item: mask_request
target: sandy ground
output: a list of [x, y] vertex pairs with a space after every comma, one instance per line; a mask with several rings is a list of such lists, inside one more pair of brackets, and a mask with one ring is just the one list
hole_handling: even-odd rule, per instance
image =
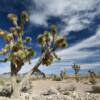
[[60, 81], [44, 80], [38, 80], [32, 81], [31, 85], [31, 89], [25, 93], [22, 93], [20, 98], [13, 98], [11, 99], [3, 97], [0, 97], [0, 100], [100, 100], [100, 91], [96, 93], [94, 93], [93, 88], [93, 86], [95, 86], [100, 89], [100, 79], [98, 79], [98, 81], [96, 85], [92, 85], [87, 81], [89, 80], [81, 80], [81, 81], [77, 83], [76, 81], [75, 83], [75, 80], [68, 79], [66, 80]]

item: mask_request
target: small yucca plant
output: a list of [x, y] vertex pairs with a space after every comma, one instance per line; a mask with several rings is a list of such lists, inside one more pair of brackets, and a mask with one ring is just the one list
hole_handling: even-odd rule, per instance
[[79, 75], [78, 74], [80, 70], [80, 65], [77, 65], [75, 64], [71, 67], [74, 69], [75, 73], [75, 78], [78, 83], [79, 80]]
[[95, 71], [90, 70], [88, 71], [89, 75], [89, 82], [92, 84], [96, 84], [96, 75]]
[[60, 76], [63, 80], [66, 76], [66, 68], [64, 68], [64, 69], [60, 71]]

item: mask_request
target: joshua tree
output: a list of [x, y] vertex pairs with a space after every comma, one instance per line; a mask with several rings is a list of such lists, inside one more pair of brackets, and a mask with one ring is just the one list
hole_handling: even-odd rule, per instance
[[96, 75], [95, 71], [89, 70], [88, 73], [89, 71], [89, 75], [90, 79], [89, 80], [91, 84], [96, 84]]
[[71, 67], [74, 69], [75, 73], [75, 78], [78, 83], [79, 79], [78, 74], [80, 70], [80, 66], [75, 64]]
[[51, 31], [49, 32], [45, 31], [44, 33], [39, 35], [37, 39], [39, 44], [41, 48], [41, 52], [42, 56], [41, 54], [39, 61], [37, 63], [30, 72], [30, 75], [34, 73], [36, 71], [38, 70], [36, 69], [40, 70], [38, 68], [41, 64], [47, 66], [48, 66], [53, 63], [54, 59], [55, 58], [59, 60], [61, 59], [56, 55], [55, 50], [59, 48], [65, 48], [67, 46], [66, 39], [63, 37], [58, 35], [57, 33], [57, 29], [55, 25], [52, 25], [51, 27]]
[[16, 90], [17, 82], [16, 84], [17, 76], [17, 75], [21, 68], [27, 60], [28, 61], [29, 61], [30, 64], [30, 60], [34, 54], [35, 54], [33, 49], [30, 47], [28, 47], [24, 44], [31, 42], [31, 37], [26, 37], [24, 40], [22, 37], [24, 34], [24, 25], [29, 21], [29, 17], [27, 13], [28, 12], [23, 11], [21, 14], [20, 19], [21, 21], [19, 25], [18, 24], [18, 19], [17, 15], [12, 13], [8, 14], [8, 19], [13, 23], [13, 27], [11, 27], [9, 32], [7, 31], [3, 31], [5, 30], [0, 29], [0, 36], [2, 36], [5, 40], [6, 44], [4, 48], [1, 50], [0, 55], [4, 55], [7, 57], [3, 60], [0, 61], [3, 62], [10, 61], [11, 70], [12, 86], [14, 92], [12, 93], [15, 95], [17, 94]]
[[66, 39], [64, 37], [60, 36], [58, 36], [57, 31], [57, 29], [55, 25], [52, 25], [51, 27], [51, 31], [49, 32], [44, 32], [44, 33], [39, 35], [37, 39], [39, 44], [40, 44], [41, 48], [41, 55], [38, 61], [35, 66], [31, 69], [25, 77], [20, 84], [17, 84], [16, 79], [17, 81], [17, 75], [20, 70], [26, 61], [28, 61], [30, 65], [30, 60], [34, 55], [35, 54], [34, 50], [30, 47], [29, 47], [25, 44], [28, 43], [32, 41], [31, 37], [27, 37], [24, 39], [23, 40], [24, 30], [24, 25], [29, 21], [29, 17], [26, 11], [24, 11], [21, 13], [20, 20], [20, 24], [18, 24], [18, 19], [17, 15], [12, 13], [10, 14], [8, 14], [8, 19], [13, 23], [13, 27], [11, 27], [9, 32], [4, 30], [0, 29], [0, 36], [1, 36], [5, 39], [6, 43], [5, 47], [1, 50], [0, 55], [5, 55], [6, 57], [5, 59], [0, 61], [1, 62], [5, 62], [10, 61], [11, 65], [11, 72], [12, 82], [13, 96], [19, 96], [20, 90], [24, 82], [28, 81], [29, 77], [35, 72], [40, 72], [45, 78], [45, 75], [39, 68], [40, 65], [42, 64], [47, 66], [54, 62], [54, 58], [55, 58], [59, 60], [61, 59], [56, 55], [55, 50], [59, 48], [65, 48], [67, 44], [66, 43]]

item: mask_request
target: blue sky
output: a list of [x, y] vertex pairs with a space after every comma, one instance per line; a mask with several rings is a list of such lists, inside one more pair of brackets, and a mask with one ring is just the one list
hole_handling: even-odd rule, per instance
[[[63, 50], [57, 51], [58, 55], [62, 58], [61, 62], [56, 61], [50, 66], [49, 67], [43, 66], [39, 67], [45, 72], [50, 73], [57, 73], [61, 70], [66, 67], [69, 73], [72, 73], [71, 65], [75, 63], [81, 65], [81, 72], [87, 72], [88, 69], [93, 69], [99, 72], [100, 70], [100, 16], [100, 0], [11, 0], [0, 0], [0, 28], [2, 29], [9, 30], [9, 27], [13, 26], [12, 25], [8, 20], [7, 18], [7, 14], [12, 12], [17, 14], [19, 16], [21, 11], [25, 10], [29, 13], [30, 19], [30, 23], [28, 23], [25, 27], [25, 36], [29, 35], [30, 36], [31, 36], [33, 40], [31, 46], [36, 50], [36, 54], [35, 58], [32, 59], [32, 65], [29, 66], [27, 63], [23, 67], [21, 71], [21, 72], [25, 72], [31, 69], [31, 68], [36, 62], [40, 54], [39, 46], [38, 46], [37, 42], [36, 37], [45, 30], [49, 30], [50, 25], [55, 23], [58, 27], [59, 34], [67, 37], [68, 42], [69, 46]], [[11, 71], [8, 62], [4, 64], [0, 64], [0, 73]], [[5, 45], [4, 41], [1, 36], [0, 39], [0, 49]]]

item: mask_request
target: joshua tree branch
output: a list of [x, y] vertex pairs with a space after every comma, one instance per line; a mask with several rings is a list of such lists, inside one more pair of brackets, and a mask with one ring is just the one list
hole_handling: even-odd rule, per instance
[[7, 62], [8, 60], [6, 57], [4, 60], [0, 60], [1, 64], [3, 62]]
[[60, 59], [54, 51], [53, 54], [54, 55], [56, 59], [60, 60], [61, 58]]
[[43, 74], [43, 78], [46, 78], [46, 76], [44, 72], [43, 72], [39, 69], [37, 69], [37, 73], [38, 71], [42, 76]]

